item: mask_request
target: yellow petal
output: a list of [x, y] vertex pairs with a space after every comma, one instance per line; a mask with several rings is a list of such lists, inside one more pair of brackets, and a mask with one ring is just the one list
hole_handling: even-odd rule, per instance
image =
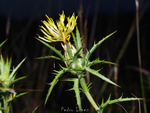
[[13, 97], [14, 99], [16, 95], [16, 94], [14, 92]]
[[11, 94], [10, 99], [10, 101], [12, 101], [12, 97], [13, 98]]
[[70, 17], [67, 18], [68, 22], [66, 26], [65, 25], [64, 23], [65, 19], [65, 15], [63, 10], [62, 13], [59, 18], [59, 21], [55, 22], [57, 23], [57, 27], [55, 24], [52, 18], [49, 18], [46, 14], [46, 16], [48, 19], [48, 21], [42, 21], [45, 26], [46, 27], [42, 26], [41, 25], [41, 30], [45, 36], [44, 37], [40, 37], [39, 35], [39, 38], [47, 42], [50, 42], [63, 41], [65, 44], [68, 39], [68, 42], [70, 38], [70, 34], [73, 30], [76, 25], [77, 16], [76, 18], [73, 12], [73, 14], [70, 19]]

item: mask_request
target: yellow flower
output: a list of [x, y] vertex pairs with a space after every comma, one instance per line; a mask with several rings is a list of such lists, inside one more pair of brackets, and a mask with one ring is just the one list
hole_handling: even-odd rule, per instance
[[39, 36], [39, 38], [47, 42], [50, 42], [63, 41], [65, 44], [67, 40], [68, 42], [70, 38], [70, 34], [73, 30], [76, 25], [77, 16], [76, 18], [73, 12], [73, 14], [70, 19], [70, 17], [67, 17], [67, 21], [68, 21], [67, 25], [65, 27], [64, 20], [65, 22], [65, 17], [64, 10], [60, 16], [59, 21], [55, 22], [57, 23], [57, 27], [55, 24], [52, 18], [49, 18], [46, 14], [46, 16], [48, 19], [48, 21], [42, 21], [45, 26], [46, 27], [42, 26], [41, 27], [42, 29], [41, 30], [44, 34], [46, 36], [42, 37]]
[[11, 102], [14, 97], [15, 99], [16, 93], [14, 93], [10, 95], [10, 100]]

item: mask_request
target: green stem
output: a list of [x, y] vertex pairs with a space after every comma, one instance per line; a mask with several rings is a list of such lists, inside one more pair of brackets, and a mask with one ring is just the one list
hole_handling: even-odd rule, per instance
[[4, 111], [5, 109], [4, 113], [9, 113], [9, 108], [7, 100], [8, 100], [8, 96], [7, 93], [6, 93], [3, 98], [4, 106]]
[[79, 83], [78, 79], [75, 79], [74, 84], [75, 93], [76, 93], [77, 104], [80, 110], [82, 110], [81, 101], [79, 87]]
[[90, 93], [89, 94], [89, 90], [87, 86], [84, 78], [81, 78], [80, 81], [81, 86], [83, 89], [83, 91], [90, 102], [96, 111], [99, 111], [99, 108], [93, 99]]

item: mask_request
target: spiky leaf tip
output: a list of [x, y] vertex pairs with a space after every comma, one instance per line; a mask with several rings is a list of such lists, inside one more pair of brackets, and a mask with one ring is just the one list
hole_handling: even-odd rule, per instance
[[109, 83], [116, 86], [121, 87], [109, 79], [107, 78], [103, 75], [97, 72], [99, 71], [92, 69], [88, 67], [85, 67], [85, 70], [90, 73], [96, 76]]

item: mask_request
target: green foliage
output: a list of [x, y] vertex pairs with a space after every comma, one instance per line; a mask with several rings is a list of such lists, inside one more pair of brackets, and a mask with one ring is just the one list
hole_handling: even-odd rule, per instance
[[[24, 58], [17, 66], [15, 69], [14, 68], [10, 75], [11, 78], [12, 76], [12, 78], [16, 76], [16, 72], [25, 60], [27, 58]], [[26, 77], [21, 77], [19, 78], [13, 81], [15, 82], [19, 80], [24, 79]]]
[[96, 44], [94, 43], [93, 47], [88, 51], [87, 52], [86, 57], [85, 55], [86, 60], [87, 58], [88, 60], [91, 55], [102, 42], [103, 42], [115, 33], [116, 31], [112, 33], [105, 37]]
[[61, 78], [64, 73], [70, 71], [66, 68], [65, 70], [65, 68], [59, 71], [54, 71], [57, 73], [53, 73], [56, 75], [53, 81], [50, 83], [51, 87], [50, 87], [47, 95], [45, 101], [45, 105], [50, 95], [52, 90], [56, 84], [59, 80], [60, 76]]
[[77, 27], [76, 28], [76, 38], [75, 36], [72, 32], [72, 35], [75, 46], [77, 50], [81, 48], [82, 48], [82, 43], [79, 31]]
[[58, 57], [54, 56], [46, 56], [42, 57], [35, 58], [37, 59], [48, 59], [52, 58], [58, 60], [62, 60]]
[[80, 81], [81, 86], [84, 93], [92, 105], [97, 112], [99, 109], [99, 108], [95, 102], [93, 98], [89, 92], [89, 90], [84, 78], [81, 78]]
[[52, 50], [64, 61], [66, 61], [65, 57], [61, 54], [61, 52], [56, 49], [45, 42], [39, 39], [37, 39], [45, 45]]
[[9, 88], [13, 83], [17, 81], [25, 78], [26, 77], [22, 77], [15, 79], [16, 75], [16, 72], [21, 65], [25, 60], [25, 59], [22, 60], [17, 66], [17, 67], [12, 70], [12, 73], [11, 70], [11, 58], [10, 61], [7, 57], [6, 62], [4, 60], [2, 56], [0, 58], [0, 81], [4, 81], [0, 83], [1, 86], [5, 88]]
[[95, 59], [97, 60], [91, 61], [93, 62], [88, 62], [87, 66], [88, 65], [90, 67], [96, 64], [103, 63], [107, 64], [118, 65], [115, 63], [103, 60]]
[[32, 112], [32, 113], [36, 113], [34, 112], [39, 108], [39, 104]]
[[118, 99], [110, 100], [111, 96], [111, 94], [106, 102], [105, 103], [103, 99], [101, 105], [99, 105], [99, 109], [100, 107], [99, 111], [98, 109], [99, 113], [103, 113], [105, 107], [112, 104], [126, 101], [131, 101], [136, 100], [138, 99], [133, 97], [129, 98], [123, 98], [122, 96], [119, 98]]
[[109, 83], [113, 85], [119, 86], [107, 78], [103, 75], [99, 73], [99, 70], [95, 70], [88, 67], [84, 68], [87, 69], [85, 70], [92, 74], [96, 76]]
[[67, 49], [66, 53], [68, 56], [68, 58], [69, 60], [73, 58], [73, 53], [71, 47], [69, 43], [65, 44], [67, 45], [66, 51]]
[[[18, 94], [14, 97], [13, 97], [11, 101], [10, 97], [7, 101], [8, 102], [12, 101], [14, 99], [24, 95], [28, 93], [29, 92], [24, 92], [19, 94]], [[12, 95], [12, 94], [11, 93], [11, 95]]]
[[[54, 86], [56, 85], [60, 78], [61, 77], [65, 75], [65, 73], [70, 73], [76, 76], [74, 77], [76, 78], [68, 78], [64, 81], [70, 81], [74, 82], [73, 88], [72, 88], [68, 90], [73, 90], [75, 93], [77, 104], [80, 110], [82, 109], [81, 103], [80, 90], [84, 93], [89, 101], [97, 112], [102, 113], [102, 112], [106, 106], [117, 102], [127, 101], [134, 100], [138, 100], [135, 98], [124, 98], [120, 97], [119, 99], [111, 100], [110, 101], [110, 97], [105, 103], [102, 102], [101, 106], [98, 106], [95, 102], [89, 91], [91, 87], [90, 86], [91, 83], [89, 83], [89, 85], [85, 82], [85, 78], [83, 77], [87, 76], [85, 74], [86, 71], [92, 74], [109, 83], [116, 86], [121, 87], [103, 75], [99, 73], [99, 70], [95, 70], [90, 68], [92, 66], [96, 64], [102, 63], [109, 64], [117, 65], [114, 63], [103, 60], [97, 59], [93, 61], [89, 61], [89, 58], [94, 51], [95, 51], [98, 46], [116, 32], [116, 31], [107, 36], [101, 40], [96, 44], [94, 43], [93, 47], [88, 51], [88, 49], [86, 56], [83, 52], [82, 42], [78, 28], [76, 26], [76, 37], [72, 32], [73, 42], [74, 40], [74, 45], [73, 45], [69, 42], [62, 44], [62, 46], [64, 50], [64, 55], [59, 51], [45, 42], [41, 40], [37, 39], [40, 41], [45, 45], [54, 51], [66, 65], [66, 67], [64, 67], [60, 65], [61, 69], [58, 71], [54, 70], [55, 77], [51, 83], [50, 82], [50, 87], [47, 95], [45, 100], [45, 104], [46, 104]], [[41, 57], [38, 59], [49, 58], [60, 59], [57, 57], [51, 56]], [[80, 83], [81, 87], [80, 89], [79, 85]]]
[[[11, 69], [11, 65], [12, 61], [11, 57], [9, 60], [8, 58], [4, 59], [1, 54], [0, 59], [0, 94], [1, 98], [3, 101], [3, 107], [1, 107], [2, 102], [1, 104], [0, 102], [0, 110], [4, 111], [4, 113], [9, 113], [10, 109], [9, 102], [13, 100], [15, 98], [17, 98], [25, 94], [27, 94], [25, 93], [27, 92], [23, 93], [16, 95], [16, 94], [15, 90], [11, 88], [15, 82], [19, 81], [20, 80], [25, 78], [25, 76], [21, 77], [16, 79], [17, 71], [22, 64], [25, 60], [26, 58], [21, 61], [14, 69]], [[6, 39], [5, 41], [3, 41], [0, 45], [0, 47], [7, 41]]]
[[7, 39], [1, 43], [0, 46], [1, 47], [7, 40]]
[[81, 101], [80, 95], [80, 91], [79, 88], [80, 90], [79, 85], [79, 79], [75, 78], [69, 78], [64, 81], [73, 81], [74, 83], [73, 88], [69, 89], [70, 90], [74, 90], [76, 98], [77, 104], [80, 110], [81, 108], [82, 110]]

